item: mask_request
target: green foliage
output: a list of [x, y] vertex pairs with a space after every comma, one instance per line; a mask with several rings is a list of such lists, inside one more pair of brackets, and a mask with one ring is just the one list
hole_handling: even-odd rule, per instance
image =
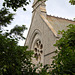
[[50, 65], [47, 64], [43, 66], [44, 67], [39, 70], [39, 75], [51, 75], [50, 69]]
[[75, 5], [75, 0], [70, 0], [69, 2], [73, 5]]
[[[33, 53], [32, 51], [27, 51], [27, 47], [22, 46], [18, 46], [18, 40], [21, 39], [25, 39], [23, 36], [24, 29], [25, 31], [27, 29], [25, 25], [20, 26], [16, 25], [13, 29], [9, 30], [11, 31], [3, 29], [3, 27], [7, 27], [11, 22], [14, 18], [13, 17], [14, 14], [10, 13], [9, 9], [6, 8], [9, 6], [10, 7], [10, 2], [8, 3], [9, 0], [4, 0], [8, 2], [7, 3], [8, 6], [4, 7], [0, 9], [0, 75], [23, 75], [23, 70], [21, 69], [23, 69], [27, 72], [29, 72], [25, 70], [29, 70], [32, 64], [31, 62], [31, 58]], [[14, 0], [10, 0], [12, 1]]]
[[70, 24], [68, 27], [70, 28], [66, 31], [65, 32], [64, 30], [59, 32], [62, 33], [62, 38], [61, 38], [56, 42], [55, 46], [59, 47], [58, 48], [58, 50], [56, 50], [56, 54], [57, 52], [56, 56], [53, 57], [54, 59], [52, 63], [52, 69], [53, 67], [52, 74], [53, 75], [57, 75], [55, 74], [60, 75], [75, 75], [75, 25]]
[[22, 10], [26, 10], [25, 6], [29, 4], [30, 0], [4, 0], [3, 6], [7, 7], [11, 7], [15, 12], [16, 10], [17, 9], [21, 7], [24, 9]]
[[7, 26], [8, 23], [9, 25], [14, 18], [13, 17], [14, 14], [10, 13], [9, 10], [10, 9], [2, 8], [0, 10], [0, 26]]
[[[14, 37], [16, 40], [16, 38], [19, 39], [25, 39], [25, 37], [23, 35], [24, 31], [27, 29], [25, 25], [20, 26], [16, 25], [13, 29], [11, 29], [9, 33], [6, 33], [6, 35], [10, 35], [10, 37]], [[18, 36], [17, 37], [17, 35], [18, 35]]]
[[0, 75], [22, 75], [23, 72], [21, 71], [23, 66], [24, 68], [25, 66], [28, 67], [25, 65], [30, 64], [30, 58], [32, 54], [32, 52], [30, 51], [26, 51], [27, 47], [17, 46], [17, 41], [16, 41], [13, 39], [7, 38], [4, 36], [0, 34], [0, 42], [2, 42], [0, 45]]

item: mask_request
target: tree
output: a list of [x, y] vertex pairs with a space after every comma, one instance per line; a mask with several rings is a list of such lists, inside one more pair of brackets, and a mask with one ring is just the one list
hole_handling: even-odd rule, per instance
[[75, 0], [70, 0], [69, 2], [73, 5], [75, 5]]
[[[75, 25], [71, 24], [68, 26], [70, 28], [66, 31], [62, 30], [61, 32], [60, 30], [60, 34], [62, 34], [62, 37], [58, 40], [54, 46], [58, 47], [58, 50], [55, 51], [56, 54], [57, 55], [53, 57], [54, 61], [53, 59], [51, 66], [52, 69], [51, 74], [54, 75], [75, 75]], [[69, 2], [73, 5], [75, 5], [75, 0], [70, 0]]]
[[26, 67], [24, 66], [28, 67], [25, 65], [28, 65], [28, 62], [30, 64], [31, 51], [30, 53], [30, 51], [26, 51], [27, 48], [25, 47], [17, 46], [17, 41], [15, 41], [15, 40], [11, 38], [7, 38], [3, 35], [0, 34], [0, 43], [1, 41], [0, 48], [0, 75], [22, 75], [23, 71], [22, 72], [22, 67]]
[[31, 62], [31, 58], [33, 54], [33, 52], [31, 51], [27, 51], [27, 47], [21, 46], [18, 45], [18, 40], [21, 39], [25, 39], [23, 35], [24, 30], [25, 30], [27, 29], [25, 25], [20, 26], [16, 25], [15, 26], [14, 28], [9, 31], [10, 30], [5, 30], [4, 27], [8, 27], [8, 25], [10, 25], [12, 20], [15, 18], [13, 18], [15, 14], [11, 13], [9, 10], [10, 7], [11, 9], [12, 7], [13, 11], [17, 11], [18, 8], [22, 7], [24, 11], [25, 10], [27, 9], [23, 6], [25, 6], [28, 5], [30, 1], [30, 0], [29, 1], [25, 0], [4, 0], [3, 5], [5, 7], [1, 8], [0, 9], [0, 75], [37, 75], [41, 74], [36, 72], [36, 70], [39, 68], [37, 67], [33, 64]]
[[3, 7], [0, 11], [0, 17], [1, 15], [0, 20], [0, 75], [22, 75], [23, 73], [22, 68], [25, 68], [25, 71], [29, 69], [30, 69], [31, 64], [30, 60], [31, 61], [32, 52], [31, 51], [27, 51], [27, 47], [18, 46], [17, 43], [18, 45], [18, 40], [20, 39], [24, 39], [23, 35], [23, 31], [27, 28], [23, 25], [21, 26], [17, 26], [17, 25], [12, 29], [10, 31], [2, 29], [4, 28], [2, 27], [7, 27], [7, 25], [11, 23], [11, 20], [13, 20], [13, 14], [8, 11], [8, 9], [4, 8]]
[[51, 65], [52, 65], [53, 70], [52, 71], [52, 75], [75, 75], [75, 25], [70, 24], [68, 27], [70, 28], [66, 31], [65, 32], [64, 30], [59, 32], [62, 33], [62, 37], [56, 42], [55, 46], [58, 47], [58, 50], [54, 51], [56, 52], [56, 56], [53, 57], [54, 59]]

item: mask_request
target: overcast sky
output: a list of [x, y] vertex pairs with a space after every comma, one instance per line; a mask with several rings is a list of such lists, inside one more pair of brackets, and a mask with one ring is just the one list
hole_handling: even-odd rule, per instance
[[[46, 2], [46, 6], [47, 14], [49, 15], [56, 16], [64, 18], [68, 19], [66, 18], [71, 19], [75, 18], [75, 6], [70, 4], [69, 1], [70, 0], [47, 0]], [[9, 26], [9, 28], [13, 27], [13, 26], [18, 24], [19, 25], [25, 24], [28, 29], [29, 29], [31, 23], [32, 13], [32, 3], [34, 2], [32, 2], [26, 7], [27, 11], [23, 11], [22, 9], [18, 9], [18, 10], [15, 16], [13, 17], [15, 18], [13, 22], [12, 21], [12, 26]], [[24, 45], [25, 41], [23, 41], [25, 40], [21, 41], [20, 40], [19, 45]], [[28, 30], [24, 32], [24, 36], [26, 37], [27, 35]], [[1, 8], [1, 4], [0, 6]], [[34, 0], [32, 0], [32, 1], [33, 1]]]

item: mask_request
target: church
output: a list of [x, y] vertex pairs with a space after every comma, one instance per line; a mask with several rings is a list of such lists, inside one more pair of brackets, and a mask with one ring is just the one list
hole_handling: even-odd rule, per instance
[[57, 48], [53, 46], [56, 42], [56, 40], [58, 40], [61, 36], [62, 35], [58, 35], [58, 31], [60, 30], [60, 31], [64, 29], [65, 30], [67, 30], [67, 26], [70, 24], [74, 24], [75, 26], [75, 21], [70, 20], [63, 18], [53, 16], [49, 15], [47, 15], [46, 9], [45, 0], [40, 1], [36, 0], [34, 0], [32, 8], [33, 8], [32, 15], [32, 19], [29, 31], [25, 42], [25, 46], [28, 46], [28, 50], [33, 50], [34, 52], [34, 57], [36, 57], [32, 59], [32, 61], [34, 64], [38, 64], [39, 62], [43, 64], [43, 65], [47, 64], [51, 64], [52, 60], [52, 57], [56, 54], [54, 53]]

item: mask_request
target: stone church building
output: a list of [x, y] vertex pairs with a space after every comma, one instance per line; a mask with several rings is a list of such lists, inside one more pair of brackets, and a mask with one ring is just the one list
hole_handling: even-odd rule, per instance
[[28, 50], [34, 50], [34, 56], [37, 58], [33, 58], [33, 63], [36, 64], [40, 62], [44, 64], [43, 65], [47, 64], [51, 64], [52, 60], [52, 56], [56, 55], [54, 53], [54, 52], [56, 49], [56, 47], [52, 46], [56, 43], [56, 39], [57, 40], [62, 36], [58, 35], [58, 31], [60, 30], [64, 30], [62, 29], [66, 30], [67, 28], [66, 26], [70, 24], [74, 24], [75, 26], [75, 22], [71, 20], [66, 19], [53, 16], [49, 15], [47, 15], [45, 7], [46, 7], [45, 2], [45, 0], [41, 1], [38, 2], [38, 0], [34, 0], [33, 4], [32, 8], [33, 7], [32, 15], [32, 19], [31, 24], [27, 37], [25, 44], [27, 47], [28, 45]]

